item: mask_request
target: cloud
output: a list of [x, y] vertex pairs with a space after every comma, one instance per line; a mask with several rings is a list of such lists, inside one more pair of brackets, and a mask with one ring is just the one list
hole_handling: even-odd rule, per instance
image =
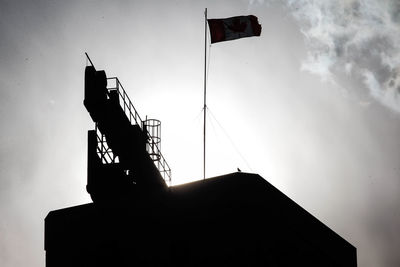
[[249, 5], [253, 5], [258, 3], [259, 4], [264, 4], [264, 0], [249, 0]]
[[327, 80], [340, 83], [339, 75], [345, 75], [362, 83], [369, 95], [394, 111], [400, 112], [400, 2], [396, 0], [340, 0], [336, 1], [318, 0], [287, 0], [286, 4], [299, 24], [304, 35], [307, 49], [307, 59], [303, 62], [302, 69], [321, 76], [323, 80]]

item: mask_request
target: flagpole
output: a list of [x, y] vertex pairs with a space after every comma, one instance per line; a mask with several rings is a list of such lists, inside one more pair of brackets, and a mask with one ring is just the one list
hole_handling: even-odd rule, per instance
[[203, 180], [205, 180], [206, 174], [206, 106], [206, 76], [207, 56], [207, 8], [205, 8], [205, 13], [204, 11], [205, 19], [205, 34], [204, 41], [205, 39], [204, 56], [204, 95], [203, 118], [204, 125], [203, 126]]

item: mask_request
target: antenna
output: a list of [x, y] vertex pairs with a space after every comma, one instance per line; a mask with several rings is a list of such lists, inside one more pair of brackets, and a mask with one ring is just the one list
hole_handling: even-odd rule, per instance
[[94, 65], [89, 56], [86, 51], [85, 54], [87, 59], [94, 68]]

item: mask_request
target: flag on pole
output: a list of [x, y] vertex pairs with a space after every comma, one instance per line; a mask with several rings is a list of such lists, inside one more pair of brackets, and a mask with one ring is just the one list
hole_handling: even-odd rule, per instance
[[210, 31], [211, 39], [211, 43], [215, 43], [219, 42], [232, 40], [242, 38], [256, 36], [260, 36], [262, 28], [258, 21], [257, 17], [253, 15], [247, 16], [239, 16], [221, 19], [208, 19], [208, 23]]

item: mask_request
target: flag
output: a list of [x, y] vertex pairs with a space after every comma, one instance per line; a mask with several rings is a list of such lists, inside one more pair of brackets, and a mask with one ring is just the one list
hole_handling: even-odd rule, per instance
[[258, 21], [258, 17], [251, 15], [247, 16], [239, 16], [221, 19], [208, 19], [208, 23], [210, 31], [211, 39], [211, 43], [215, 43], [219, 42], [232, 40], [247, 37], [260, 36], [262, 28]]

